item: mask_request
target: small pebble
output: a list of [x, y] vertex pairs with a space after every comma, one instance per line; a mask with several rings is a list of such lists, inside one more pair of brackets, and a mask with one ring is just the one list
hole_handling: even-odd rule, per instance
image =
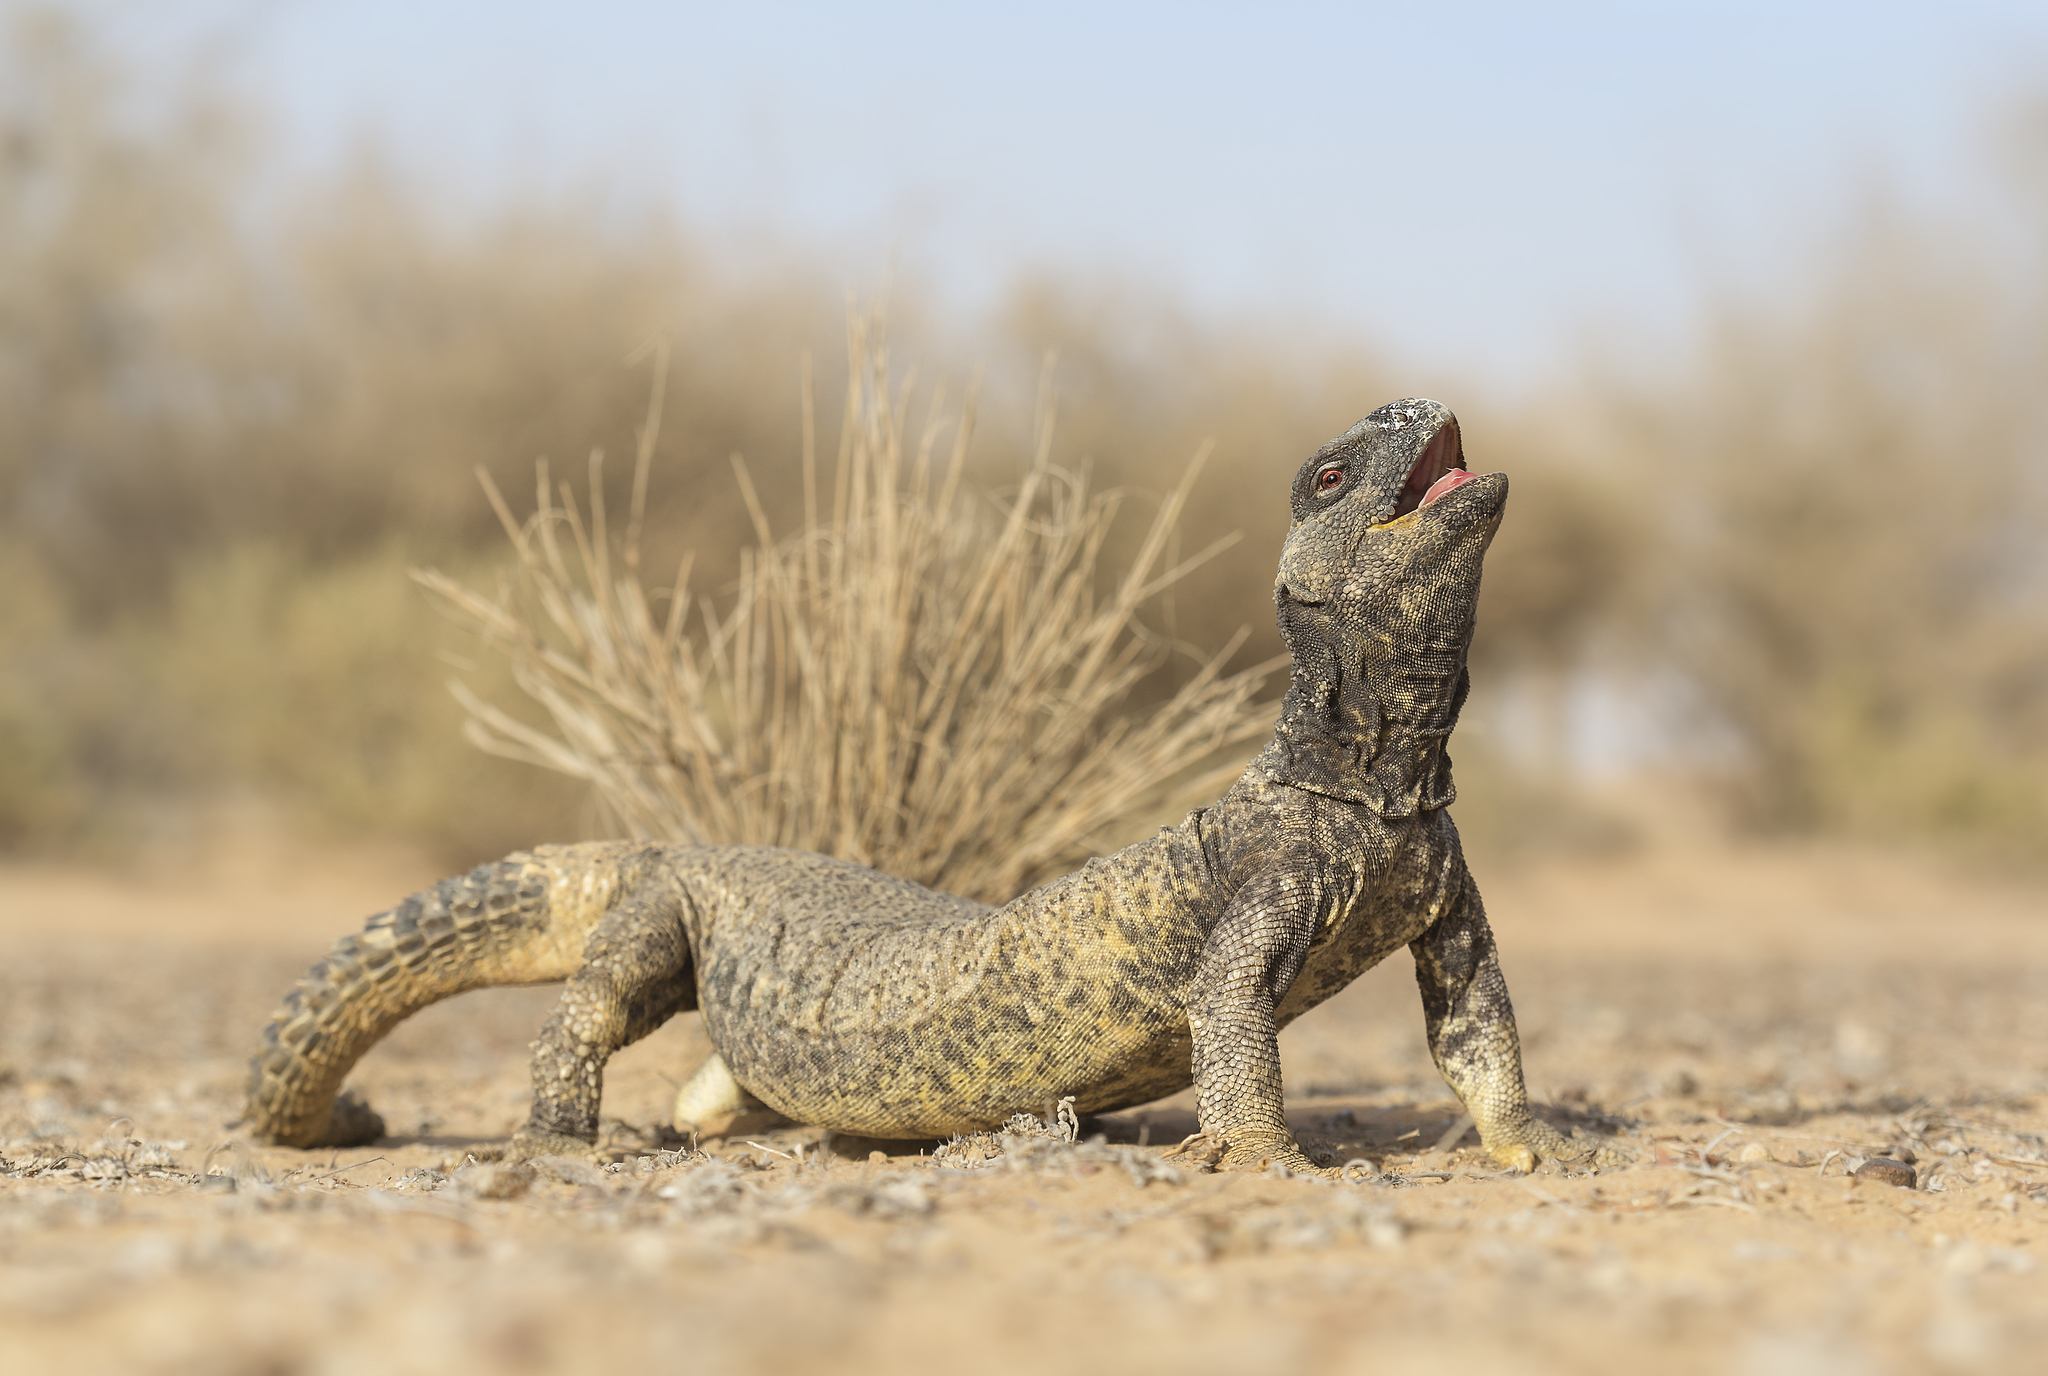
[[1746, 1163], [1768, 1162], [1774, 1159], [1770, 1149], [1762, 1142], [1752, 1142], [1743, 1146], [1737, 1155], [1739, 1161]]
[[889, 1160], [887, 1153], [879, 1149], [875, 1149], [870, 1152], [868, 1158], [869, 1162], [878, 1164], [885, 1163]]
[[1867, 1160], [1853, 1172], [1855, 1178], [1910, 1189], [1915, 1188], [1915, 1171], [1903, 1162], [1883, 1157], [1874, 1157]]

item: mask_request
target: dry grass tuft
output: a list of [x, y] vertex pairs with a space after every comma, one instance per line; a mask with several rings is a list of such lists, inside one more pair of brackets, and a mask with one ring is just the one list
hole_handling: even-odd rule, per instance
[[[492, 596], [430, 570], [416, 575], [446, 606], [510, 658], [518, 686], [548, 712], [552, 734], [455, 684], [482, 748], [588, 780], [628, 834], [678, 842], [767, 844], [823, 851], [966, 896], [998, 902], [1107, 848], [1189, 800], [1209, 796], [1241, 766], [1234, 750], [1269, 731], [1275, 707], [1258, 692], [1284, 658], [1226, 675], [1244, 632], [1206, 659], [1175, 693], [1140, 716], [1130, 711], [1133, 690], [1167, 661], [1173, 648], [1139, 622], [1139, 611], [1236, 537], [1167, 566], [1177, 521], [1206, 450], [1159, 509], [1130, 565], [1109, 582], [1097, 563], [1120, 503], [1051, 463], [1052, 401], [1042, 396], [1036, 452], [1016, 493], [1000, 504], [962, 491], [974, 407], [947, 423], [939, 395], [914, 446], [907, 428], [913, 386], [893, 386], [877, 323], [856, 318], [849, 331], [851, 370], [842, 433], [829, 499], [821, 496], [808, 398], [801, 463], [803, 530], [775, 539], [745, 463], [733, 461], [756, 537], [729, 598], [693, 595], [686, 555], [669, 590], [649, 591], [639, 563], [663, 366], [642, 428], [627, 532], [613, 548], [597, 455], [592, 456], [587, 517], [567, 484], [554, 489], [542, 464], [535, 513], [522, 524], [489, 488], [517, 553], [516, 573]], [[934, 456], [947, 429], [953, 440], [942, 464]]]

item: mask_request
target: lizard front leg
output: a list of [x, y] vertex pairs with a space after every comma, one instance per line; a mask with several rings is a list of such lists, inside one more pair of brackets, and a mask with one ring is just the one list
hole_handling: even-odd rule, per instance
[[1575, 1158], [1590, 1150], [1568, 1139], [1529, 1113], [1517, 1030], [1506, 984], [1498, 963], [1495, 943], [1476, 886], [1467, 872], [1457, 876], [1458, 896], [1443, 916], [1411, 944], [1432, 1056], [1441, 1074], [1471, 1114], [1486, 1150], [1498, 1163], [1526, 1173], [1545, 1157]]
[[670, 887], [653, 882], [627, 893], [594, 929], [584, 948], [584, 963], [567, 982], [557, 1009], [542, 1027], [532, 1062], [533, 1097], [528, 1122], [490, 1155], [515, 1161], [551, 1154], [591, 1155], [597, 1140], [604, 1067], [611, 1055], [655, 1030], [676, 1013], [695, 1006], [694, 969], [681, 915], [682, 900]]
[[1318, 1172], [1288, 1131], [1285, 1121], [1275, 1009], [1301, 968], [1316, 931], [1323, 888], [1319, 868], [1306, 858], [1263, 869], [1234, 896], [1205, 944], [1187, 1000], [1198, 1116], [1203, 1135], [1222, 1150], [1221, 1165], [1251, 1169], [1274, 1162], [1300, 1173]]

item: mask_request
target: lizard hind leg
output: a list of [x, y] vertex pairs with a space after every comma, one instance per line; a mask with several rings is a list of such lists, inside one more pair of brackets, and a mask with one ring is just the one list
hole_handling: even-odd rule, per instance
[[740, 1085], [719, 1053], [712, 1052], [677, 1094], [672, 1125], [678, 1132], [710, 1138], [765, 1131], [789, 1121]]
[[596, 1154], [605, 1065], [613, 1054], [654, 1031], [678, 1012], [696, 1008], [694, 962], [683, 917], [688, 900], [678, 885], [659, 872], [638, 876], [595, 925], [583, 947], [580, 965], [569, 977], [556, 1010], [541, 1028], [532, 1063], [533, 1098], [528, 1120], [495, 1154], [511, 1160], [549, 1154]]

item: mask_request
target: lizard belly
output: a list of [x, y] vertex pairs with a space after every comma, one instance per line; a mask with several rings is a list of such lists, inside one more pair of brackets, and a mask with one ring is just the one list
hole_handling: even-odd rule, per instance
[[828, 860], [801, 861], [808, 882], [774, 892], [755, 875], [704, 896], [714, 915], [697, 942], [705, 1030], [739, 1082], [768, 1105], [799, 1121], [878, 1137], [925, 1137], [991, 1126], [1022, 1110], [1038, 1113], [1068, 1094], [1086, 1112], [1154, 1098], [1189, 1083], [1191, 1055], [1183, 995], [1201, 939], [1174, 883], [1175, 850], [1162, 836], [994, 909], [984, 908]]
[[[1136, 997], [1112, 975], [1119, 953], [1098, 939], [1045, 940], [1024, 922], [985, 921], [936, 930], [871, 933], [842, 945], [828, 962], [806, 961], [802, 978], [769, 981], [742, 976], [705, 1005], [706, 1030], [739, 1081], [772, 1107], [798, 1121], [875, 1136], [926, 1137], [991, 1126], [1022, 1110], [1037, 1113], [1070, 1093], [1084, 1112], [1161, 1094], [1189, 1081], [1191, 1059], [1185, 1012], [1178, 999]], [[1163, 1078], [1170, 1088], [1142, 1093]]]
[[790, 1036], [769, 1044], [748, 1040], [726, 1054], [737, 1078], [772, 1108], [796, 1120], [849, 1133], [888, 1138], [926, 1138], [997, 1126], [1019, 1111], [1045, 1115], [1060, 1098], [1072, 1095], [1080, 1112], [1099, 1112], [1162, 1096], [1190, 1083], [1190, 1044], [1183, 1017], [1181, 1028], [1130, 1029], [1137, 1034], [1105, 1039], [1095, 1027], [1086, 1036], [1063, 1035], [1059, 1029], [1034, 1029], [1014, 1041], [990, 1040], [946, 1026], [910, 1028], [888, 1038]]

